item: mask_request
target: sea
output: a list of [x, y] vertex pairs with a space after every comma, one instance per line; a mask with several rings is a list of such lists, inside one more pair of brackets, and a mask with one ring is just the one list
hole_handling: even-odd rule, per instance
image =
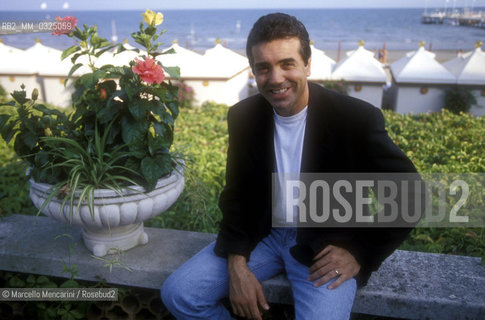
[[[426, 41], [426, 47], [435, 50], [472, 50], [476, 41], [480, 40], [485, 44], [485, 29], [444, 24], [440, 25], [428, 25], [420, 23], [424, 9], [286, 9], [281, 11], [295, 16], [304, 23], [316, 48], [324, 50], [349, 50], [357, 48], [358, 40], [364, 40], [366, 49], [376, 50], [384, 47], [389, 50], [413, 50], [417, 48], [420, 41]], [[201, 52], [214, 46], [217, 38], [221, 39], [224, 46], [230, 49], [244, 53], [246, 39], [251, 27], [260, 16], [277, 10], [247, 9], [225, 10], [161, 10], [165, 16], [161, 29], [167, 30], [159, 40], [163, 43], [162, 47], [169, 47], [173, 40], [177, 40], [181, 46]], [[0, 23], [12, 21], [23, 22], [45, 20], [55, 20], [56, 16], [75, 16], [78, 20], [78, 26], [87, 25], [97, 25], [100, 36], [112, 40], [122, 41], [127, 38], [130, 44], [135, 45], [130, 34], [139, 28], [142, 11], [65, 11], [54, 12], [44, 11], [30, 12], [0, 12]], [[74, 40], [64, 35], [58, 36], [47, 33], [23, 33], [17, 34], [0, 35], [0, 37], [5, 44], [22, 49], [32, 46], [38, 37], [44, 45], [64, 49], [74, 44]], [[485, 11], [485, 7], [476, 9]]]

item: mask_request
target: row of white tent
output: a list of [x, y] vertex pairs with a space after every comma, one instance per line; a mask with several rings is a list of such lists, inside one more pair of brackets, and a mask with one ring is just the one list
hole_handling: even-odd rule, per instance
[[[481, 44], [477, 44], [475, 49], [441, 65], [435, 58], [435, 54], [424, 49], [424, 45], [420, 45], [419, 49], [409, 53], [389, 66], [390, 72], [386, 72], [386, 66], [376, 59], [373, 52], [364, 48], [364, 43], [360, 41], [357, 49], [346, 53], [345, 57], [337, 63], [312, 44], [312, 71], [309, 80], [318, 82], [326, 80], [345, 81], [350, 95], [367, 101], [380, 108], [384, 92], [390, 97], [391, 108], [400, 113], [438, 111], [443, 107], [444, 89], [457, 85], [467, 86], [474, 93], [479, 105], [485, 105], [485, 54], [481, 48]], [[181, 80], [194, 89], [196, 100], [199, 104], [207, 100], [231, 105], [249, 95], [250, 70], [247, 58], [225, 47], [218, 41], [216, 45], [202, 54], [183, 48], [176, 41], [167, 50], [172, 49], [177, 53], [161, 55], [158, 58], [164, 66], [180, 66]], [[0, 83], [8, 93], [19, 89], [21, 83], [25, 84], [28, 90], [40, 88], [40, 98], [52, 104], [65, 107], [69, 104], [71, 90], [63, 87], [63, 81], [72, 66], [70, 59], [60, 60], [61, 51], [44, 45], [39, 42], [25, 51], [0, 43]], [[137, 56], [144, 55], [131, 51], [125, 51], [120, 54], [104, 53], [96, 63], [97, 67], [104, 64], [126, 65]], [[478, 115], [485, 114], [485, 108], [474, 107], [472, 112]], [[77, 70], [75, 76], [90, 70], [84, 67]], [[124, 44], [127, 49], [134, 48], [128, 44]]]

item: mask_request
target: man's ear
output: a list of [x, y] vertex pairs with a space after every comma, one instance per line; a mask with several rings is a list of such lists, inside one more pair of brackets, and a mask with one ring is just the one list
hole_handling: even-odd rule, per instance
[[311, 73], [311, 58], [309, 58], [306, 66], [307, 72], [307, 77], [309, 77]]

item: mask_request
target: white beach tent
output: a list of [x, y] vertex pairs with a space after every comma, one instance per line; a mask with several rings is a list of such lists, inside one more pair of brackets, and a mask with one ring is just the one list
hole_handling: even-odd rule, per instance
[[25, 51], [6, 45], [0, 39], [0, 83], [10, 98], [10, 93], [21, 90], [21, 85], [25, 84], [25, 89], [29, 98], [33, 89], [37, 88], [39, 91], [39, 99], [43, 100], [44, 97], [41, 90], [41, 84], [38, 80], [37, 73], [35, 66], [31, 64], [29, 58], [25, 56]]
[[176, 40], [168, 50], [172, 49], [177, 53], [161, 55], [157, 58], [166, 66], [179, 66], [181, 74], [180, 80], [194, 89], [196, 103], [199, 105], [206, 101], [212, 101], [231, 105], [246, 97], [248, 90], [248, 72], [249, 66], [247, 58], [236, 53], [222, 46], [220, 40], [218, 39], [214, 48], [209, 49], [202, 55], [181, 47]]
[[[72, 66], [72, 61], [68, 58], [61, 61], [61, 57], [62, 51], [43, 45], [38, 39], [33, 46], [25, 50], [25, 57], [38, 76], [38, 81], [40, 84], [39, 90], [44, 98], [43, 100], [48, 103], [63, 108], [68, 107], [71, 102], [71, 95], [73, 91], [72, 82], [66, 88], [64, 85], [64, 81], [68, 74]], [[81, 68], [76, 71], [75, 75], [79, 75], [88, 70], [85, 68]]]
[[392, 94], [392, 109], [400, 113], [411, 113], [433, 112], [440, 111], [444, 104], [444, 90], [453, 85], [456, 81], [456, 77], [435, 59], [435, 54], [424, 49], [424, 42], [421, 42], [417, 51], [410, 52], [400, 59], [390, 65], [391, 72], [393, 77]]
[[196, 94], [196, 100], [201, 103], [205, 101], [212, 101], [229, 105], [232, 105], [248, 96], [249, 86], [248, 87], [249, 77], [249, 63], [247, 58], [233, 51], [222, 46], [220, 39], [217, 39], [215, 47], [207, 50], [202, 57], [199, 63], [192, 72], [196, 75], [190, 84], [193, 88]]
[[180, 70], [181, 79], [183, 80], [191, 78], [200, 77], [200, 74], [198, 73], [201, 63], [202, 55], [199, 54], [191, 50], [184, 48], [179, 45], [177, 40], [173, 40], [172, 45], [163, 52], [166, 52], [172, 50], [176, 53], [169, 53], [157, 56], [157, 60], [161, 62], [163, 66], [171, 67], [178, 66]]
[[374, 56], [374, 52], [364, 49], [364, 41], [359, 41], [359, 46], [356, 50], [348, 52], [346, 57], [341, 61], [335, 65], [331, 78], [336, 81], [343, 80], [349, 85], [348, 90], [349, 95], [366, 101], [377, 107], [381, 108], [383, 92], [383, 88], [388, 80], [383, 66]]
[[196, 105], [198, 105], [207, 100], [212, 100], [207, 98], [207, 93], [209, 90], [207, 89], [208, 83], [205, 72], [204, 63], [202, 60], [202, 55], [196, 52], [180, 46], [177, 40], [173, 40], [171, 46], [163, 51], [166, 52], [172, 50], [176, 52], [172, 53], [169, 53], [157, 56], [157, 59], [166, 67], [180, 67], [180, 79], [171, 79], [174, 80], [178, 80], [183, 81], [186, 85], [191, 87], [194, 91], [194, 97]]
[[95, 64], [98, 67], [105, 65], [109, 65], [110, 64], [117, 67], [126, 65], [127, 66], [129, 65], [130, 61], [132, 61], [136, 58], [142, 59], [141, 56], [146, 56], [146, 52], [141, 50], [138, 52], [132, 50], [137, 48], [131, 45], [126, 38], [123, 42], [123, 46], [126, 50], [116, 54], [118, 47], [117, 47], [111, 51], [108, 51], [102, 54], [98, 59]]
[[324, 51], [315, 48], [313, 41], [310, 41], [310, 46], [312, 54], [311, 57], [311, 74], [308, 79], [311, 81], [317, 81], [330, 80], [332, 71], [336, 63], [335, 61], [326, 55]]
[[485, 52], [481, 49], [482, 44], [479, 40], [475, 44], [475, 50], [464, 54], [453, 59], [443, 64], [456, 78], [456, 83], [470, 89], [474, 95], [477, 101], [477, 105], [473, 106], [470, 112], [478, 116], [485, 115]]

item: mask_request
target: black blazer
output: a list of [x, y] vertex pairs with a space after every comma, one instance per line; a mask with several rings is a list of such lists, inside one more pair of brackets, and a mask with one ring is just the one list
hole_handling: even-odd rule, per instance
[[[268, 235], [271, 229], [272, 174], [275, 170], [273, 108], [262, 96], [258, 94], [242, 101], [229, 109], [228, 116], [229, 145], [227, 157], [226, 185], [221, 194], [219, 203], [223, 216], [214, 252], [219, 256], [226, 257], [228, 253], [241, 254], [249, 258], [250, 253], [261, 239]], [[336, 93], [315, 84], [309, 83], [310, 92], [301, 167], [301, 172], [346, 172], [350, 173], [365, 172], [417, 172], [412, 163], [392, 141], [385, 130], [383, 117], [380, 110], [363, 101]], [[382, 261], [396, 249], [409, 233], [410, 228], [299, 228], [297, 235], [297, 245], [291, 249], [292, 255], [299, 261], [309, 266], [313, 257], [326, 246], [331, 244], [346, 248], [362, 266], [356, 278], [359, 285], [366, 283], [372, 271], [377, 270]]]

